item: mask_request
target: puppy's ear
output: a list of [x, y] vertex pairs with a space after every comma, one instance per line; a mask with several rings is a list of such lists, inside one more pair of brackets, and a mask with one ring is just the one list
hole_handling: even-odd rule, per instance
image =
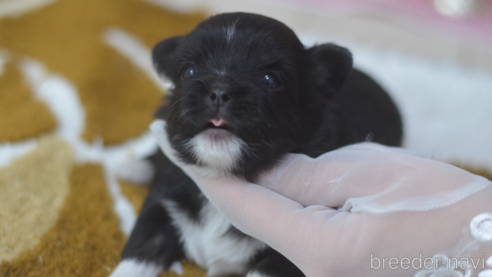
[[342, 87], [346, 78], [351, 71], [353, 62], [351, 53], [348, 49], [329, 43], [331, 44], [325, 44], [314, 46], [308, 49], [307, 50], [311, 63], [310, 78], [318, 90], [326, 94], [325, 96], [330, 97], [334, 96]]
[[174, 79], [177, 73], [176, 62], [176, 55], [175, 51], [177, 47], [181, 41], [183, 37], [181, 36], [176, 36], [164, 40], [160, 42], [153, 48], [152, 55], [152, 60], [155, 68], [159, 74], [163, 74], [169, 78]]

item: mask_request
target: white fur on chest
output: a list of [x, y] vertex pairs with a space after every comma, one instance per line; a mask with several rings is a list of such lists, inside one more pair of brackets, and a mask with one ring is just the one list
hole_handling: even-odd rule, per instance
[[257, 251], [266, 247], [265, 243], [249, 237], [240, 238], [235, 234], [228, 233], [231, 227], [231, 225], [223, 215], [209, 202], [206, 203], [200, 212], [200, 222], [196, 222], [192, 220], [183, 212], [176, 208], [176, 205], [170, 201], [164, 201], [164, 204], [174, 221], [180, 232], [184, 247], [184, 251], [188, 259], [194, 262], [203, 268], [207, 269], [207, 276], [220, 276], [230, 274], [245, 274], [248, 269], [248, 262]]
[[205, 168], [211, 172], [217, 171], [220, 172], [227, 172], [232, 170], [236, 167], [239, 160], [246, 145], [244, 141], [234, 135], [219, 139], [214, 138], [213, 131], [204, 131], [191, 139], [186, 145], [192, 152], [195, 157], [203, 166]]

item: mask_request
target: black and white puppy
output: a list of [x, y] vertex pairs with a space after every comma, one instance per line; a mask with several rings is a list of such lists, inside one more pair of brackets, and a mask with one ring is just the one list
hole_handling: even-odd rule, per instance
[[[197, 165], [213, 174], [232, 174], [254, 182], [260, 172], [271, 168], [286, 153], [303, 153], [314, 157], [348, 144], [369, 140], [388, 145], [398, 146], [402, 138], [402, 124], [398, 110], [384, 90], [366, 75], [352, 68], [352, 57], [348, 50], [333, 44], [324, 44], [305, 49], [291, 29], [276, 20], [255, 14], [241, 13], [228, 13], [214, 16], [202, 22], [189, 34], [166, 39], [154, 48], [152, 57], [158, 73], [171, 79], [175, 86], [170, 104], [161, 108], [156, 116], [167, 120], [167, 133], [171, 143], [184, 162]], [[149, 158], [156, 170], [150, 191], [135, 227], [123, 252], [121, 263], [112, 275], [116, 277], [125, 276], [153, 277], [183, 258], [193, 262], [206, 269], [209, 276], [236, 274], [249, 276], [305, 276], [292, 263], [262, 242], [248, 236], [233, 228], [221, 214], [202, 194], [195, 184], [160, 152]]]

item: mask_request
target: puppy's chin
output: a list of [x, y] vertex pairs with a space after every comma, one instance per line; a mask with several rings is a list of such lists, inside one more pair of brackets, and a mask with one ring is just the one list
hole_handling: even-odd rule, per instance
[[242, 154], [246, 147], [246, 143], [244, 141], [228, 130], [215, 128], [209, 128], [198, 134], [186, 143], [186, 147], [193, 155], [198, 163], [198, 165], [206, 175], [231, 175], [233, 171], [237, 171], [237, 167], [242, 156]]

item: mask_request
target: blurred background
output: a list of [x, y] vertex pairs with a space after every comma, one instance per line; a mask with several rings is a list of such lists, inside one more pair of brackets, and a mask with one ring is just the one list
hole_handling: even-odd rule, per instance
[[[150, 59], [150, 50], [159, 40], [189, 32], [202, 20], [213, 14], [236, 11], [259, 13], [281, 21], [293, 29], [306, 46], [331, 42], [347, 47], [352, 51], [356, 67], [368, 73], [387, 89], [401, 110], [404, 122], [404, 147], [421, 155], [457, 164], [492, 178], [492, 0], [166, 0], [0, 0], [0, 276], [108, 276], [119, 260], [119, 256], [148, 190], [116, 179], [115, 173], [122, 164], [148, 155], [157, 149], [148, 129], [153, 114], [170, 85], [155, 74]], [[206, 276], [202, 270], [184, 262], [182, 267], [160, 276]]]

